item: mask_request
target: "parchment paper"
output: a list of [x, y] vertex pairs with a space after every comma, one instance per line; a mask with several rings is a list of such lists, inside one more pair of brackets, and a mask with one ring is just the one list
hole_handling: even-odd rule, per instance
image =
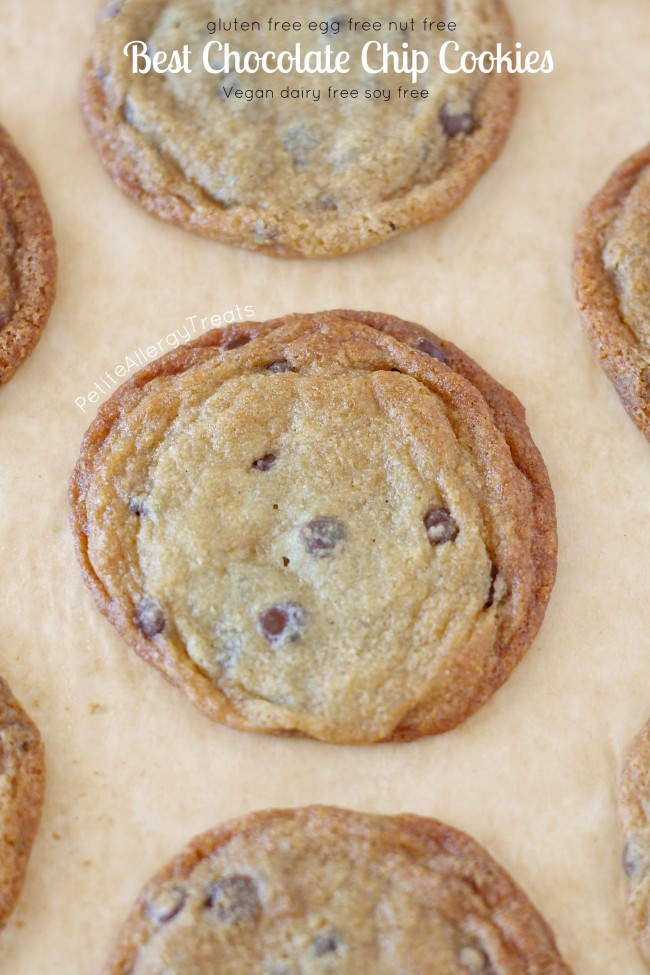
[[[650, 6], [646, 0], [510, 0], [519, 38], [527, 49], [553, 50], [555, 73], [524, 76], [520, 110], [504, 154], [461, 207], [446, 219], [360, 255], [324, 262], [282, 262], [202, 240], [154, 220], [115, 190], [88, 143], [77, 108], [78, 78], [95, 20], [95, 3], [72, 0], [0, 0], [0, 117], [38, 174], [54, 220], [60, 258], [59, 297], [40, 346], [0, 394], [0, 670], [38, 723], [46, 743], [48, 780], [46, 808], [19, 908], [0, 938], [0, 970], [11, 975], [97, 974], [142, 883], [195, 833], [256, 808], [320, 802], [385, 813], [407, 811], [436, 816], [472, 833], [512, 873], [553, 926], [561, 949], [577, 975], [642, 975], [645, 969], [624, 929], [621, 848], [615, 805], [616, 782], [632, 735], [650, 715], [650, 601], [648, 594], [650, 447], [625, 414], [578, 328], [569, 278], [573, 235], [580, 210], [618, 162], [650, 139]], [[94, 406], [84, 414], [74, 403], [135, 350], [182, 328], [187, 317], [217, 314], [251, 304], [258, 319], [340, 306], [376, 309], [419, 321], [459, 344], [524, 401], [535, 438], [547, 461], [558, 502], [560, 559], [556, 588], [540, 636], [509, 682], [477, 715], [452, 733], [406, 746], [347, 748], [242, 734], [212, 724], [129, 650], [93, 605], [74, 558], [66, 511], [66, 485]]]

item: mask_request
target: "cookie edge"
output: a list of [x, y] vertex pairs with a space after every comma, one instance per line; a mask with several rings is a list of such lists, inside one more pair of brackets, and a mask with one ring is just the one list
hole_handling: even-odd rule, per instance
[[650, 385], [643, 396], [640, 384], [640, 368], [650, 370], [647, 363], [641, 361], [636, 351], [638, 342], [622, 316], [614, 279], [604, 265], [603, 250], [609, 230], [619, 214], [626, 198], [642, 171], [650, 165], [650, 144], [623, 161], [613, 172], [584, 210], [576, 234], [573, 268], [575, 298], [583, 331], [595, 352], [600, 366], [614, 386], [618, 396], [628, 415], [649, 441], [650, 439]]
[[[35, 174], [16, 146], [6, 130], [0, 126], [0, 168], [6, 168], [9, 179], [4, 191], [10, 198], [21, 193], [23, 197], [18, 213], [23, 243], [27, 248], [31, 267], [29, 279], [20, 282], [20, 309], [0, 331], [0, 385], [9, 381], [22, 363], [33, 351], [47, 323], [56, 296], [57, 276], [57, 253], [51, 218]], [[18, 332], [3, 351], [3, 334], [9, 327], [16, 328]], [[22, 308], [24, 304], [32, 314], [21, 320]]]
[[25, 728], [32, 745], [20, 766], [16, 793], [11, 804], [8, 833], [18, 837], [17, 843], [9, 841], [3, 836], [0, 842], [0, 876], [2, 880], [0, 887], [0, 930], [5, 926], [18, 901], [24, 882], [33, 844], [41, 818], [45, 789], [45, 768], [43, 743], [37, 727], [13, 695], [7, 683], [0, 677], [0, 729], [11, 724], [18, 723]]

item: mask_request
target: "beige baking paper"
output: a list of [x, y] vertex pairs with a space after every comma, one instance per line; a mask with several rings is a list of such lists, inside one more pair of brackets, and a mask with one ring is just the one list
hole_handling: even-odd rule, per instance
[[[0, 942], [0, 971], [9, 975], [98, 974], [118, 929], [143, 882], [196, 832], [260, 807], [329, 803], [385, 813], [408, 811], [437, 817], [472, 833], [513, 874], [548, 920], [575, 975], [642, 975], [645, 968], [625, 933], [615, 792], [626, 748], [650, 711], [650, 446], [628, 419], [579, 329], [571, 289], [572, 240], [580, 210], [618, 162], [650, 139], [650, 4], [645, 0], [511, 0], [517, 35], [526, 49], [553, 50], [555, 73], [524, 76], [520, 111], [503, 156], [450, 217], [361, 255], [319, 262], [279, 261], [194, 237], [148, 216], [114, 188], [89, 145], [78, 113], [78, 80], [94, 23], [95, 5], [74, 0], [0, 0], [0, 117], [38, 173], [55, 225], [60, 261], [58, 301], [38, 349], [0, 394], [0, 670], [41, 727], [47, 750], [47, 800], [22, 899]], [[334, 307], [372, 308], [421, 322], [460, 345], [524, 401], [534, 437], [547, 460], [558, 503], [560, 551], [557, 583], [541, 634], [506, 686], [473, 718], [452, 733], [406, 746], [340, 747], [237, 733], [212, 724], [127, 648], [94, 606], [74, 558], [66, 510], [67, 482], [93, 410], [83, 413], [74, 403], [135, 349], [159, 342], [192, 316], [219, 314], [251, 304], [258, 319]]]

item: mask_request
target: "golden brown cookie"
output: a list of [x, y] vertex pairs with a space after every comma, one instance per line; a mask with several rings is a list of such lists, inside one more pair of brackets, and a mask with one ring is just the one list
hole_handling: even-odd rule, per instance
[[556, 543], [553, 497], [544, 464], [531, 439], [518, 401], [454, 346], [413, 325], [387, 316], [345, 311], [303, 315], [216, 331], [150, 365], [114, 394], [87, 432], [69, 492], [78, 557], [98, 606], [132, 647], [213, 719], [245, 730], [304, 734], [327, 741], [354, 743], [413, 738], [450, 729], [476, 710], [506, 679], [539, 628], [554, 580]]
[[[388, 0], [350, 0], [343, 11], [321, 0], [305, 8], [282, 2], [271, 9], [261, 0], [251, 0], [244, 8], [233, 0], [215, 6], [202, 0], [124, 0], [105, 4], [83, 80], [82, 108], [88, 131], [106, 169], [120, 188], [153, 214], [199, 234], [253, 250], [281, 256], [324, 257], [361, 250], [445, 214], [460, 203], [502, 149], [516, 108], [517, 76], [506, 72], [444, 73], [438, 64], [442, 44], [459, 43], [460, 53], [449, 54], [454, 69], [461, 52], [495, 51], [497, 43], [513, 49], [511, 22], [502, 0], [414, 0], [407, 12], [416, 29], [349, 30], [348, 20], [390, 23], [399, 15]], [[301, 49], [350, 53], [349, 73], [326, 74], [272, 73], [212, 74], [203, 65], [203, 51], [210, 42], [208, 62], [213, 71], [224, 67], [224, 43], [241, 53]], [[403, 43], [428, 55], [431, 67], [414, 83], [406, 73], [369, 73], [363, 68], [362, 49], [370, 42], [404, 54]], [[124, 45], [138, 39], [149, 58], [189, 48], [188, 72], [136, 74]], [[260, 24], [260, 31], [220, 30], [236, 17]], [[301, 20], [301, 31], [267, 30], [269, 15], [279, 22]], [[455, 30], [423, 29], [422, 20], [456, 23]], [[319, 92], [319, 96], [283, 97], [282, 90]], [[367, 68], [377, 68], [380, 48], [373, 47]], [[309, 21], [327, 27], [327, 33], [308, 29]], [[341, 90], [357, 90], [358, 98], [340, 96]], [[414, 89], [427, 91], [428, 97], [411, 97]], [[205, 28], [210, 21], [217, 26], [212, 34]], [[267, 92], [262, 98], [247, 95], [256, 91]]]
[[574, 273], [576, 294], [583, 327], [605, 373], [613, 383], [626, 411], [646, 437], [650, 440], [650, 145], [627, 160], [617, 169], [586, 209], [577, 236]]
[[650, 722], [642, 728], [636, 737], [629, 752], [621, 779], [619, 794], [619, 809], [624, 837], [623, 869], [627, 878], [627, 903], [626, 918], [629, 929], [646, 962], [650, 963]]
[[55, 294], [57, 261], [50, 217], [33, 172], [13, 144], [6, 131], [0, 128], [0, 384], [8, 381], [21, 363], [33, 350], [47, 321]]
[[172, 971], [188, 975], [207, 975], [217, 971], [235, 975], [315, 975], [328, 972], [347, 975], [571, 975], [557, 949], [551, 930], [506, 872], [471, 837], [433, 819], [407, 815], [387, 817], [325, 807], [259, 812], [200, 835], [150, 882], [139, 897], [105, 969], [103, 975], [162, 975]]
[[0, 678], [0, 928], [5, 924], [15, 905], [21, 891], [29, 857], [40, 819], [44, 795], [44, 753], [38, 730], [11, 693], [6, 683]]

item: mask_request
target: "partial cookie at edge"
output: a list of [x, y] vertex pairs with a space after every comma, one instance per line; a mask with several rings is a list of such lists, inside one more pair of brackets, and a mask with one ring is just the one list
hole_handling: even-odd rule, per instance
[[55, 296], [57, 260], [50, 216], [33, 172], [14, 145], [6, 131], [0, 127], [0, 384], [7, 382], [36, 345], [47, 322]]
[[[583, 329], [597, 356], [601, 367], [613, 384], [626, 411], [638, 428], [650, 440], [650, 354], [642, 349], [638, 338], [624, 317], [614, 276], [604, 265], [604, 252], [614, 225], [621, 213], [628, 195], [641, 175], [650, 165], [650, 145], [622, 163], [588, 205], [582, 216], [576, 239], [574, 266], [575, 293]], [[647, 228], [650, 235], [650, 214]], [[650, 280], [650, 259], [647, 272]]]
[[[127, 3], [105, 15], [83, 76], [81, 105], [88, 132], [106, 170], [120, 189], [150, 213], [190, 231], [244, 248], [284, 257], [327, 257], [349, 253], [373, 246], [424, 223], [441, 218], [463, 201], [479, 178], [497, 158], [507, 138], [516, 109], [519, 84], [516, 73], [493, 71], [487, 78], [478, 71], [458, 82], [458, 74], [443, 75], [452, 90], [452, 101], [461, 99], [469, 77], [486, 79], [476, 96], [473, 121], [468, 125], [463, 113], [444, 120], [436, 115], [431, 124], [444, 131], [450, 146], [433, 178], [418, 177], [404, 190], [369, 203], [362, 195], [353, 211], [338, 215], [326, 191], [324, 208], [315, 218], [310, 211], [291, 215], [275, 209], [267, 199], [256, 205], [230, 200], [223, 204], [207, 191], [198, 177], [188, 175], [183, 167], [196, 170], [198, 160], [180, 161], [183, 151], [165, 153], [159, 150], [160, 138], [148, 138], [129, 122], [132, 113], [127, 104], [130, 86], [125, 91], [111, 78], [111, 55], [106, 55], [98, 38], [115, 30], [121, 56], [123, 41], [148, 33], [163, 7], [162, 1], [151, 2], [139, 32]], [[512, 24], [503, 0], [487, 0], [479, 9], [479, 20], [492, 18], [492, 29], [505, 47], [512, 44]], [[219, 76], [215, 76], [200, 97], [218, 99]], [[244, 169], [251, 153], [250, 137], [246, 135], [240, 169]], [[166, 138], [166, 125], [158, 119], [157, 135]], [[378, 106], [359, 104], [358, 109], [368, 114]], [[335, 172], [340, 168], [329, 160], [325, 170]], [[209, 128], [219, 132], [222, 127], [213, 119]], [[297, 173], [302, 180], [305, 163], [299, 163]], [[290, 107], [294, 118], [301, 106], [294, 103]], [[284, 183], [288, 175], [281, 169], [277, 178]], [[340, 179], [349, 179], [343, 162]], [[419, 145], [412, 149], [409, 162], [418, 154]], [[353, 171], [351, 180], [364, 183]], [[318, 103], [319, 111], [326, 111], [328, 106]], [[407, 111], [408, 103], [404, 102], [399, 110]], [[194, 74], [204, 70], [195, 64]], [[241, 85], [253, 84], [249, 77]], [[118, 26], [120, 16], [127, 24]]]
[[103, 975], [140, 975], [140, 971], [159, 973], [161, 964], [181, 964], [186, 975], [203, 975], [202, 958], [216, 956], [232, 975], [293, 972], [296, 960], [306, 973], [321, 971], [330, 961], [344, 974], [372, 971], [409, 975], [439, 968], [452, 975], [487, 975], [495, 971], [518, 975], [571, 975], [560, 955], [551, 929], [515, 882], [472, 837], [438, 821], [414, 815], [378, 816], [328, 806], [256, 812], [198, 836], [147, 884], [124, 925]]
[[18, 899], [22, 887], [30, 853], [40, 819], [44, 796], [44, 751], [38, 730], [11, 692], [7, 684], [0, 677], [0, 929], [4, 926]]

